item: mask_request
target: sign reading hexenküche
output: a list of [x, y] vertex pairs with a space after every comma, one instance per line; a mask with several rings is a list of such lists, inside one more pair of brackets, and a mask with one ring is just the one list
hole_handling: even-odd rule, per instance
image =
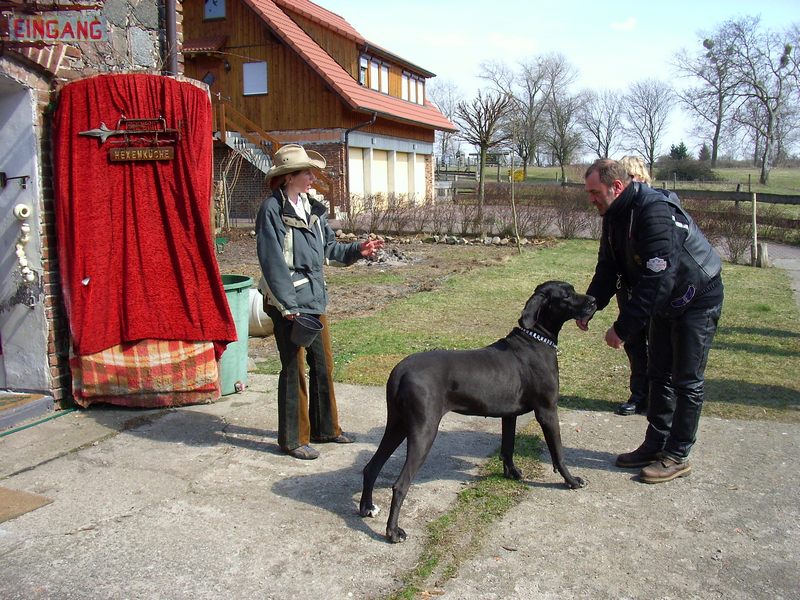
[[36, 14], [13, 14], [8, 19], [9, 40], [19, 42], [59, 42], [63, 43], [74, 42], [103, 42], [108, 41], [106, 23], [99, 11], [81, 11], [47, 12]]

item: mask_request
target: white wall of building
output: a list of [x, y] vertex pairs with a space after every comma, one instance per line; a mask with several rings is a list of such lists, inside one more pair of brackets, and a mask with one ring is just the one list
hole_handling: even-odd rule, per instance
[[385, 197], [392, 195], [408, 196], [418, 202], [422, 202], [428, 194], [433, 195], [433, 190], [426, 190], [425, 158], [433, 152], [433, 144], [373, 135], [357, 131], [351, 133], [348, 142], [349, 170], [349, 188], [351, 196], [358, 198], [380, 194]]

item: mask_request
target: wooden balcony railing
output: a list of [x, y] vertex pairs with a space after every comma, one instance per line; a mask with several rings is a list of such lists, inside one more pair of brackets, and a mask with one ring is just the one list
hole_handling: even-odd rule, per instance
[[[273, 160], [275, 153], [282, 145], [279, 141], [241, 113], [234, 109], [229, 100], [218, 96], [212, 96], [213, 106], [213, 130], [218, 133], [219, 138], [224, 144], [228, 132], [235, 132], [266, 152]], [[331, 215], [333, 212], [333, 200], [330, 196], [334, 186], [329, 176], [324, 171], [317, 173], [317, 182], [314, 186], [328, 199]]]

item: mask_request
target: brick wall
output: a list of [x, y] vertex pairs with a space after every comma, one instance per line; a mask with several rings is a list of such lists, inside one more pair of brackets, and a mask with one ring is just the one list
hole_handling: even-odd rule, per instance
[[228, 192], [229, 216], [232, 222], [240, 225], [244, 222], [254, 222], [259, 207], [269, 193], [264, 173], [242, 158], [232, 150], [223, 144], [215, 144], [214, 153], [214, 168], [215, 210], [218, 214], [222, 207], [220, 201], [220, 180], [223, 176], [226, 181], [226, 188]]

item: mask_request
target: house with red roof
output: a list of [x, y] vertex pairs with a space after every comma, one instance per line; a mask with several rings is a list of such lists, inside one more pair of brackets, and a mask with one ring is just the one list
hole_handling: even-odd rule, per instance
[[[237, 152], [258, 167], [258, 155], [270, 155], [284, 143], [299, 143], [324, 155], [328, 163], [320, 188], [334, 213], [367, 197], [408, 199], [417, 202], [433, 197], [434, 138], [436, 130], [455, 131], [455, 126], [426, 98], [426, 81], [435, 75], [362, 37], [344, 18], [308, 0], [183, 0], [183, 55], [185, 75], [208, 83], [216, 109], [215, 135], [219, 141], [216, 156], [217, 177], [224, 177], [226, 158]], [[239, 180], [233, 211], [237, 216], [252, 216], [266, 191], [264, 179], [255, 172]], [[258, 180], [262, 189], [254, 189], [252, 182]], [[260, 166], [262, 172], [268, 168], [269, 160]]]

